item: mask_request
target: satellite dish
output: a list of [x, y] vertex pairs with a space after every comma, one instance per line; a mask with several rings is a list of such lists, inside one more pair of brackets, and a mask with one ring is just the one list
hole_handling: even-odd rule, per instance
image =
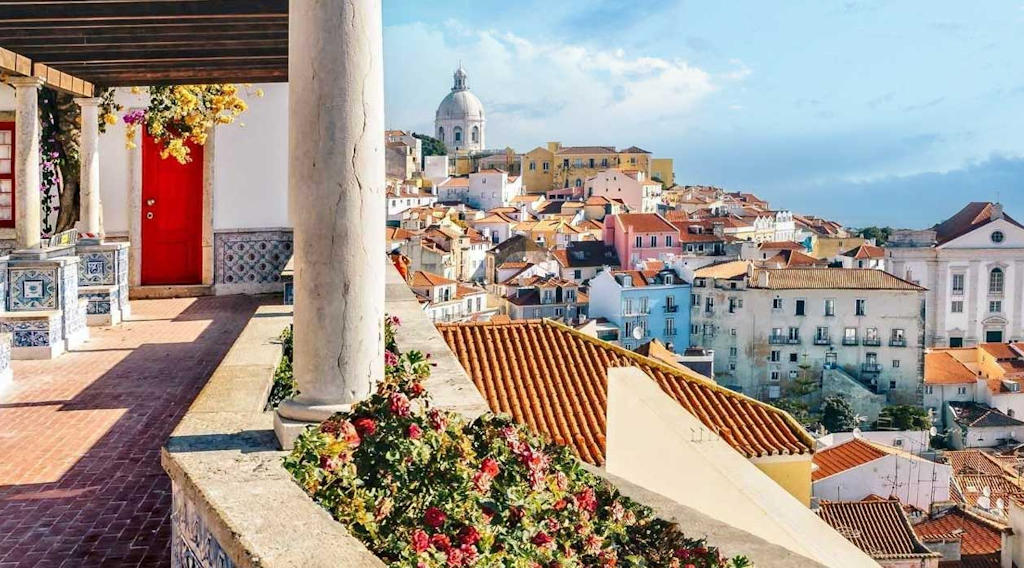
[[996, 508], [999, 509], [1003, 509], [1004, 507], [1004, 501], [1000, 498], [998, 498], [996, 502]]
[[930, 436], [936, 436], [937, 434], [937, 428], [933, 426], [929, 429], [929, 432]]
[[634, 339], [639, 340], [643, 338], [643, 329], [639, 326], [635, 327], [632, 332], [632, 335]]
[[991, 495], [991, 491], [989, 487], [985, 486], [984, 488], [983, 486], [982, 492], [983, 496], [988, 497], [992, 496]]
[[862, 436], [862, 432], [860, 428], [859, 427], [855, 427], [852, 431], [853, 437], [857, 438], [861, 438]]

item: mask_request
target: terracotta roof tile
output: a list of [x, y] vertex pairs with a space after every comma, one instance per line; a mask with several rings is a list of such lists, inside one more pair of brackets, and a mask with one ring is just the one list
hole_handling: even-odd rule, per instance
[[700, 268], [695, 271], [695, 277], [704, 278], [723, 278], [728, 279], [746, 275], [750, 262], [745, 260], [734, 260], [710, 265]]
[[[823, 268], [755, 269], [753, 283], [756, 287], [770, 289], [862, 289], [924, 291], [922, 287], [883, 271], [874, 269], [838, 268]], [[767, 285], [757, 285], [762, 274], [767, 274]]]
[[566, 146], [558, 149], [555, 153], [557, 155], [568, 155], [591, 154], [613, 154], [617, 152], [613, 146]]
[[1021, 356], [1012, 349], [1009, 343], [983, 343], [979, 345], [982, 350], [999, 360], [1017, 359]]
[[978, 500], [985, 496], [985, 489], [988, 489], [989, 508], [995, 508], [999, 500], [1003, 500], [1004, 512], [1009, 509], [1009, 500], [1019, 500], [1024, 499], [1024, 491], [1003, 475], [954, 475], [951, 479], [951, 494], [955, 500], [971, 507], [978, 506]]
[[961, 540], [961, 555], [986, 555], [1000, 552], [1002, 548], [1002, 532], [1008, 529], [1005, 526], [970, 512], [955, 507], [943, 515], [923, 521], [914, 526], [915, 531], [923, 542], [933, 542], [943, 540]]
[[977, 376], [961, 362], [945, 351], [934, 351], [925, 354], [924, 380], [925, 384], [936, 385], [967, 384], [974, 384], [977, 380]]
[[806, 250], [804, 246], [798, 243], [791, 241], [776, 241], [772, 242], [763, 242], [759, 247], [760, 250], [790, 250], [802, 252]]
[[947, 451], [942, 454], [951, 467], [951, 472], [954, 475], [969, 474], [981, 474], [1000, 475], [1006, 473], [1006, 469], [990, 455], [984, 452], [977, 450], [960, 450], [956, 451]]
[[888, 455], [876, 447], [858, 438], [854, 438], [846, 442], [819, 451], [814, 454], [813, 462], [817, 467], [812, 474], [812, 481], [816, 481], [881, 458]]
[[958, 401], [947, 401], [952, 412], [954, 421], [961, 426], [976, 427], [1011, 426], [1023, 426], [1023, 422], [998, 410], [979, 403]]
[[616, 215], [615, 218], [622, 226], [631, 228], [635, 232], [670, 232], [677, 233], [678, 229], [663, 217], [656, 213], [629, 213]]
[[781, 454], [804, 454], [813, 452], [813, 442], [805, 431], [788, 415], [774, 408], [719, 386], [709, 379], [688, 371], [666, 365], [548, 320], [505, 323], [439, 324], [440, 332], [487, 401], [493, 411], [509, 413], [518, 421], [562, 444], [570, 446], [583, 460], [596, 465], [604, 464], [606, 427], [607, 367], [635, 366], [647, 373], [668, 394], [708, 427], [719, 431], [721, 438], [747, 457]]
[[431, 272], [421, 271], [415, 271], [413, 274], [411, 284], [412, 287], [429, 287], [453, 284], [457, 284], [457, 282]]
[[885, 249], [877, 246], [863, 244], [843, 253], [843, 256], [851, 257], [855, 259], [884, 258], [885, 256]]
[[917, 538], [898, 500], [894, 500], [882, 501], [838, 502], [822, 502], [818, 512], [819, 516], [848, 540], [876, 560], [908, 559], [915, 558], [933, 558], [940, 555], [931, 551]]
[[[994, 204], [990, 202], [971, 202], [950, 218], [935, 226], [937, 244], [941, 245], [992, 221], [992, 216]], [[1004, 213], [1002, 218], [1019, 227], [1024, 228], [1022, 225]]]
[[469, 177], [452, 177], [437, 186], [440, 187], [448, 188], [451, 187], [469, 187]]

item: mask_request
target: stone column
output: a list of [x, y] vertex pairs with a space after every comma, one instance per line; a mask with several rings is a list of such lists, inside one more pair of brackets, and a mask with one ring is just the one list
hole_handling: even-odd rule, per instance
[[12, 77], [8, 80], [16, 89], [15, 179], [16, 245], [18, 249], [38, 248], [41, 241], [40, 150], [40, 122], [38, 112], [38, 88], [44, 83], [38, 77]]
[[81, 107], [80, 164], [80, 212], [79, 231], [84, 237], [100, 240], [102, 236], [99, 172], [99, 110], [100, 98], [76, 98], [75, 102]]
[[383, 376], [383, 333], [385, 262], [384, 135], [381, 4], [379, 0], [323, 0], [316, 2], [292, 1], [289, 12], [289, 205], [294, 212], [295, 253], [294, 372], [301, 395], [279, 407], [277, 427], [283, 445], [289, 445], [282, 431], [295, 423], [319, 421], [369, 395]]

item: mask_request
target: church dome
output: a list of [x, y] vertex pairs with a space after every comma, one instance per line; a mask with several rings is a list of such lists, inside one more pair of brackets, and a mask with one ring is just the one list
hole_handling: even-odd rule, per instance
[[482, 103], [474, 94], [467, 90], [453, 90], [442, 100], [437, 110], [436, 119], [484, 119], [484, 112]]

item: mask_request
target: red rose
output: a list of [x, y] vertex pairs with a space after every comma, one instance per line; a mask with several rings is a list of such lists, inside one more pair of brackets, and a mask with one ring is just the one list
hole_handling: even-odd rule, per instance
[[492, 458], [489, 457], [482, 460], [481, 464], [480, 471], [493, 478], [497, 476], [500, 470], [498, 462]]
[[355, 419], [353, 423], [358, 433], [363, 436], [370, 436], [374, 434], [377, 426], [375, 420], [369, 417], [362, 417]]
[[472, 545], [478, 542], [481, 536], [478, 530], [472, 526], [467, 526], [462, 528], [459, 533], [459, 542], [463, 545]]
[[435, 529], [441, 526], [446, 520], [446, 514], [436, 507], [429, 507], [424, 514], [424, 521], [427, 526]]
[[438, 533], [431, 536], [431, 545], [435, 548], [441, 551], [447, 551], [451, 548], [451, 544], [450, 540], [446, 535]]
[[537, 546], [544, 546], [552, 542], [552, 537], [546, 533], [540, 530], [531, 540], [532, 543]]
[[426, 532], [420, 529], [415, 529], [412, 534], [412, 546], [415, 552], [419, 553], [425, 551], [429, 546], [429, 538]]
[[411, 411], [410, 402], [408, 398], [403, 394], [399, 392], [395, 392], [391, 394], [389, 401], [389, 408], [392, 413], [400, 417], [408, 417]]
[[408, 437], [415, 440], [421, 438], [423, 433], [421, 428], [416, 424], [410, 424], [407, 431]]

